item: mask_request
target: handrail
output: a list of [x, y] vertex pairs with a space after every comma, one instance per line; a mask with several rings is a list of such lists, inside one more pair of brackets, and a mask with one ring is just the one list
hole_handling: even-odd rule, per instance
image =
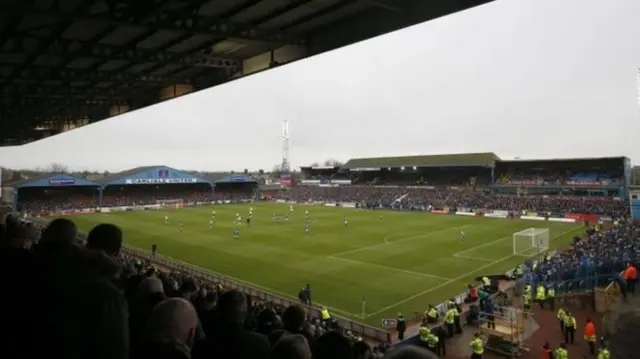
[[[256, 284], [250, 284], [234, 278], [230, 278], [222, 274], [174, 259], [169, 257], [156, 254], [152, 257], [151, 252], [130, 246], [125, 246], [121, 249], [123, 253], [141, 259], [154, 262], [165, 268], [189, 274], [199, 280], [205, 282], [212, 284], [221, 284], [226, 288], [237, 289], [253, 297], [280, 305], [287, 306], [294, 304], [301, 305], [296, 299], [288, 299], [282, 296], [271, 293], [266, 290], [256, 288]], [[384, 330], [339, 316], [333, 315], [332, 316], [340, 326], [361, 336], [377, 342], [391, 343], [391, 334]], [[317, 318], [321, 318], [321, 308], [312, 306], [305, 306], [310, 317]]]

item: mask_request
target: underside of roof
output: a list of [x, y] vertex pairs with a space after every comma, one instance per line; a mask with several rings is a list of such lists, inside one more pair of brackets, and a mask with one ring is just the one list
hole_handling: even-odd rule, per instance
[[0, 4], [0, 145], [20, 145], [129, 111], [275, 67], [398, 29], [486, 3], [493, 0], [232, 0], [223, 1], [209, 0], [6, 0]]

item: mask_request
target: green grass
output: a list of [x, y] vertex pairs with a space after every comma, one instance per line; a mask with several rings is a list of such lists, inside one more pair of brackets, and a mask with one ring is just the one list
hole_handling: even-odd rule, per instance
[[[394, 316], [399, 312], [423, 312], [429, 304], [437, 304], [461, 292], [477, 275], [503, 272], [524, 261], [524, 257], [512, 255], [512, 233], [532, 227], [550, 229], [551, 247], [561, 246], [581, 231], [581, 225], [558, 223], [440, 215], [420, 213], [385, 212], [298, 205], [288, 222], [272, 220], [272, 213], [289, 214], [288, 204], [255, 204], [252, 228], [242, 227], [240, 240], [233, 240], [233, 219], [236, 213], [246, 217], [250, 205], [216, 205], [216, 223], [213, 231], [209, 226], [213, 207], [205, 207], [151, 211], [125, 212], [78, 216], [72, 219], [86, 232], [98, 223], [109, 222], [124, 228], [126, 244], [148, 250], [153, 243], [157, 243], [159, 253], [265, 288], [275, 294], [295, 297], [299, 289], [308, 283], [312, 286], [314, 301], [330, 308], [336, 314], [377, 326], [381, 318]], [[311, 215], [311, 232], [308, 237], [304, 232], [304, 211], [308, 209]], [[366, 311], [362, 316], [362, 297], [366, 297]], [[460, 242], [460, 230], [466, 232], [466, 241]], [[177, 223], [184, 222], [184, 232], [180, 234]], [[348, 216], [348, 227], [343, 224], [343, 216]], [[170, 224], [164, 225], [164, 216], [169, 216]]]

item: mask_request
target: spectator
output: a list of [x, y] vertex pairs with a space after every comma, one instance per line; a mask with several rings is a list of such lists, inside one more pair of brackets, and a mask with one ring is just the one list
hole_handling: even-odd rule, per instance
[[197, 314], [195, 309], [189, 301], [179, 298], [170, 298], [159, 303], [153, 310], [149, 318], [147, 328], [147, 336], [144, 344], [141, 350], [135, 357], [141, 359], [153, 358], [154, 359], [187, 359], [191, 358], [191, 350], [195, 343], [197, 323]]
[[351, 345], [348, 339], [336, 331], [329, 331], [318, 338], [312, 346], [313, 358], [316, 359], [351, 359]]
[[42, 232], [39, 245], [42, 250], [50, 250], [65, 249], [76, 242], [78, 233], [76, 225], [71, 220], [60, 218], [52, 221], [48, 225]]
[[359, 341], [354, 343], [352, 347], [353, 353], [353, 359], [368, 359], [371, 354], [371, 349], [368, 344], [362, 341]]
[[73, 359], [120, 359], [128, 357], [129, 349], [128, 313], [125, 299], [114, 283], [121, 271], [121, 267], [117, 260], [104, 254], [74, 245], [75, 225], [68, 220], [60, 219], [52, 222], [42, 233], [42, 239], [36, 254], [38, 279], [40, 288], [38, 312], [40, 316], [37, 331], [38, 347], [45, 351], [46, 356]]
[[147, 277], [141, 281], [138, 287], [137, 295], [129, 300], [130, 312], [129, 322], [131, 341], [131, 353], [137, 353], [141, 350], [141, 346], [144, 340], [146, 331], [147, 322], [156, 305], [167, 298], [163, 290], [163, 283], [157, 277]]
[[304, 336], [297, 334], [295, 335], [286, 335], [280, 338], [271, 351], [271, 359], [311, 359], [311, 352], [307, 341]]
[[34, 315], [34, 309], [39, 305], [36, 301], [39, 297], [35, 273], [35, 259], [30, 249], [32, 243], [38, 238], [36, 228], [30, 223], [22, 223], [13, 225], [11, 233], [4, 233], [5, 246], [0, 249], [0, 270], [3, 275], [2, 285], [5, 291], [0, 298], [0, 328], [3, 334], [0, 340], [0, 358], [17, 358], [23, 356], [29, 356], [30, 351], [34, 349], [34, 327], [37, 319]]
[[111, 224], [99, 224], [92, 229], [89, 233], [86, 240], [86, 247], [95, 250], [101, 250], [107, 255], [116, 257], [119, 253], [123, 242], [123, 235], [121, 230], [118, 226]]
[[301, 306], [297, 305], [290, 305], [284, 312], [282, 317], [283, 325], [284, 329], [291, 334], [300, 334], [304, 336], [309, 343], [313, 343], [313, 337], [309, 332], [306, 327], [308, 324], [305, 311]]
[[288, 335], [288, 333], [283, 329], [279, 329], [272, 332], [268, 335], [268, 340], [271, 346], [273, 346], [284, 336]]
[[275, 312], [270, 308], [265, 308], [259, 313], [258, 318], [258, 324], [257, 331], [262, 334], [267, 335], [276, 330], [281, 328], [280, 320]]
[[246, 319], [248, 312], [248, 306], [247, 299], [243, 293], [235, 290], [231, 290], [221, 295], [216, 306], [215, 315], [215, 326], [213, 331], [202, 348], [202, 356], [207, 358], [226, 359], [264, 359], [268, 358], [270, 349], [268, 340], [264, 335], [244, 329]]

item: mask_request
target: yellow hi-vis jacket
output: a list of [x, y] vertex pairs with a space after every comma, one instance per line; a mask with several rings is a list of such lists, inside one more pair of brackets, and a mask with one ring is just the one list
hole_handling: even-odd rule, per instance
[[544, 286], [540, 285], [538, 285], [536, 289], [536, 300], [542, 301], [546, 299], [546, 291]]
[[321, 312], [322, 321], [323, 320], [329, 320], [331, 317], [329, 312], [328, 309], [324, 308], [323, 308]]
[[455, 318], [457, 314], [457, 310], [454, 308], [452, 308], [447, 311], [445, 315], [444, 320], [446, 324], [452, 324], [455, 322]]
[[557, 314], [557, 319], [564, 322], [564, 320], [566, 316], [566, 312], [561, 308], [559, 308]]
[[435, 308], [431, 308], [426, 312], [426, 316], [430, 317], [431, 318], [437, 318], [438, 314], [438, 312]]
[[484, 350], [484, 345], [481, 339], [479, 338], [474, 338], [470, 343], [471, 348], [474, 354], [481, 355], [483, 354]]

